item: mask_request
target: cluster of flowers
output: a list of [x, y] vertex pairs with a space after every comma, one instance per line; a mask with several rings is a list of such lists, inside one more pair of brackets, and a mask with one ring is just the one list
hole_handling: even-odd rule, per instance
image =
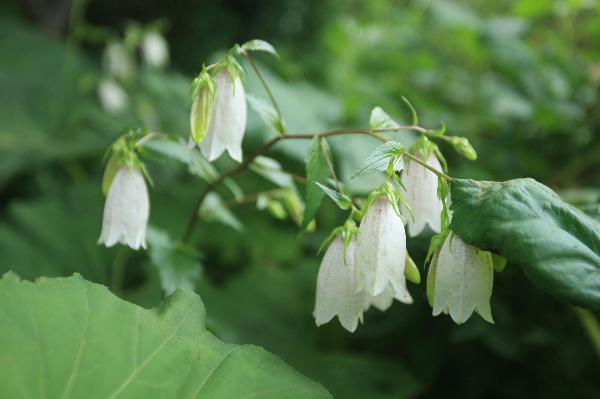
[[[314, 313], [316, 324], [321, 325], [328, 322], [337, 315], [342, 326], [350, 332], [354, 332], [365, 311], [373, 306], [381, 311], [387, 310], [395, 299], [407, 305], [413, 301], [406, 285], [406, 277], [414, 266], [407, 252], [404, 220], [407, 220], [409, 236], [414, 237], [425, 231], [427, 225], [432, 232], [441, 233], [441, 214], [443, 205], [437, 193], [438, 177], [420, 164], [409, 161], [402, 173], [405, 206], [401, 208], [403, 217], [396, 212], [397, 206], [385, 194], [376, 198], [366, 212], [357, 233], [347, 232], [346, 240], [337, 235], [327, 250], [321, 264], [317, 281], [316, 303]], [[456, 323], [464, 323], [475, 310], [488, 322], [493, 322], [489, 301], [491, 294], [493, 278], [493, 268], [490, 254], [465, 244], [458, 236], [446, 235], [443, 245], [434, 252], [427, 281], [429, 302], [433, 307], [433, 316], [448, 312]], [[436, 156], [432, 153], [427, 160], [427, 164], [439, 170], [441, 166]]]
[[[209, 161], [213, 161], [227, 151], [231, 157], [238, 162], [242, 161], [242, 141], [246, 125], [246, 108], [245, 93], [235, 61], [229, 57], [215, 67], [214, 76], [204, 76], [209, 72], [203, 71], [197, 79], [207, 79], [199, 84], [196, 80], [192, 92], [193, 104], [190, 116], [191, 130], [190, 143], [198, 143], [202, 153]], [[146, 248], [146, 233], [150, 207], [147, 186], [143, 175], [145, 171], [142, 163], [139, 159], [136, 152], [145, 136], [141, 136], [134, 131], [120, 139], [111, 147], [111, 157], [106, 168], [103, 185], [106, 196], [101, 234], [98, 242], [109, 247], [119, 243], [127, 245], [133, 249]]]
[[111, 113], [117, 113], [123, 111], [129, 103], [129, 97], [123, 86], [135, 76], [135, 53], [139, 50], [142, 62], [152, 68], [161, 68], [168, 64], [169, 58], [169, 51], [167, 42], [155, 25], [144, 28], [136, 24], [132, 24], [128, 28], [122, 41], [112, 40], [105, 46], [103, 57], [103, 75], [98, 84], [97, 91], [100, 102], [104, 110]]
[[[399, 180], [393, 167], [387, 174], [402, 190], [378, 191], [369, 199], [358, 229], [351, 216], [327, 249], [318, 274], [314, 315], [317, 325], [323, 325], [337, 315], [343, 327], [352, 332], [363, 318], [363, 313], [373, 306], [382, 311], [388, 310], [395, 299], [405, 304], [414, 302], [405, 281], [420, 282], [419, 270], [407, 253], [405, 223], [410, 237], [414, 237], [428, 230], [438, 234], [432, 239], [431, 258], [427, 280], [427, 295], [434, 315], [449, 314], [456, 323], [464, 323], [475, 310], [488, 322], [493, 322], [489, 303], [493, 280], [493, 266], [491, 254], [470, 246], [451, 233], [448, 226], [448, 213], [438, 176], [423, 166], [421, 162], [438, 171], [442, 168], [435, 151], [426, 150], [435, 147], [423, 137], [423, 146], [412, 150], [411, 158], [422, 162], [408, 161]], [[242, 162], [242, 142], [246, 125], [246, 98], [241, 78], [243, 70], [233, 55], [229, 53], [219, 62], [203, 69], [192, 83], [189, 149], [197, 145], [205, 158], [212, 162], [226, 152], [237, 162]], [[99, 243], [110, 247], [120, 242], [134, 249], [146, 248], [146, 231], [150, 208], [146, 183], [147, 173], [137, 151], [154, 134], [141, 131], [131, 131], [113, 143], [103, 181], [103, 190], [107, 196]], [[453, 137], [451, 143], [464, 155], [472, 159], [476, 156], [465, 138]]]

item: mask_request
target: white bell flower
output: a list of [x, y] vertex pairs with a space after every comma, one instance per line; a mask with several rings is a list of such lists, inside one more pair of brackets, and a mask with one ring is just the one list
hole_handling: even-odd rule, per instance
[[359, 228], [356, 253], [357, 284], [356, 292], [363, 290], [369, 295], [375, 297], [381, 294], [390, 286], [394, 294], [394, 297], [404, 303], [412, 303], [412, 298], [406, 287], [406, 279], [404, 273], [406, 254], [406, 239], [403, 222], [394, 209], [387, 197], [383, 196], [375, 201], [368, 210]]
[[356, 238], [352, 239], [346, 249], [342, 240], [338, 235], [327, 249], [321, 264], [317, 279], [316, 300], [315, 308], [313, 313], [317, 326], [327, 323], [336, 315], [344, 328], [352, 333], [357, 329], [358, 321], [362, 319], [364, 294], [356, 292], [356, 271], [354, 261], [354, 254], [356, 246]]
[[242, 149], [241, 147], [246, 125], [246, 116], [247, 112], [246, 105], [245, 92], [240, 78], [236, 77], [233, 83], [227, 70], [223, 68], [214, 78], [216, 88], [215, 95], [209, 127], [205, 136], [199, 145], [202, 153], [209, 161], [216, 160], [226, 149], [232, 159], [238, 162], [242, 162]]
[[157, 32], [150, 31], [146, 33], [143, 38], [141, 44], [142, 56], [145, 62], [150, 66], [159, 68], [164, 66], [167, 64], [169, 57], [168, 46], [166, 41], [162, 35]]
[[122, 111], [126, 108], [128, 101], [128, 96], [121, 86], [112, 79], [103, 79], [98, 86], [98, 96], [103, 109], [108, 112], [115, 113]]
[[443, 312], [450, 315], [455, 323], [460, 324], [467, 322], [474, 310], [486, 321], [493, 323], [490, 304], [493, 282], [493, 264], [490, 252], [480, 250], [463, 242], [458, 236], [454, 235], [446, 239], [439, 252], [432, 263], [430, 271], [434, 280], [433, 293], [433, 315], [436, 316]]
[[105, 203], [102, 230], [98, 243], [111, 247], [118, 242], [129, 246], [133, 249], [146, 248], [145, 236], [149, 214], [149, 196], [144, 178], [139, 168], [123, 166], [116, 174], [110, 186]]
[[[438, 176], [418, 163], [409, 159], [401, 175], [401, 179], [406, 189], [403, 193], [405, 201], [412, 211], [413, 215], [404, 207], [402, 207], [402, 213], [408, 224], [408, 230], [409, 236], [413, 237], [419, 235], [425, 228], [427, 224], [433, 232], [438, 233], [441, 231], [441, 221], [442, 203], [437, 194]], [[441, 170], [442, 168], [435, 154], [431, 153], [425, 163], [436, 169]], [[422, 158], [419, 154], [415, 155]]]

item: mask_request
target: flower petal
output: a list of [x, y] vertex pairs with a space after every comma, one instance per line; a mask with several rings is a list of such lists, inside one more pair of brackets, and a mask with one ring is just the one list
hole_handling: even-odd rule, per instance
[[440, 251], [436, 264], [433, 309], [433, 316], [448, 312], [452, 318], [458, 325], [467, 321], [475, 309], [485, 320], [493, 323], [489, 301], [492, 293], [493, 275], [493, 265], [489, 254], [466, 244], [457, 236], [449, 236], [444, 243]]
[[406, 286], [406, 280], [404, 273], [406, 250], [406, 239], [403, 223], [386, 197], [380, 197], [369, 208], [360, 226], [357, 242], [356, 265], [358, 273], [357, 291], [364, 290], [373, 297], [381, 294], [390, 283], [396, 298], [406, 303], [412, 302]]
[[238, 162], [242, 162], [242, 151], [241, 147], [246, 125], [247, 111], [244, 87], [239, 76], [232, 82], [227, 70], [222, 70], [214, 77], [216, 88], [215, 97], [209, 127], [205, 137], [200, 143], [200, 148], [204, 156], [210, 161], [216, 160], [226, 149], [232, 158]]
[[315, 308], [313, 313], [317, 326], [328, 323], [336, 314], [343, 327], [349, 331], [354, 332], [362, 316], [363, 306], [363, 294], [355, 292], [356, 278], [354, 263], [354, 253], [356, 245], [356, 239], [352, 240], [346, 249], [341, 238], [337, 237], [330, 245], [326, 252], [321, 264], [317, 280], [316, 301]]
[[118, 242], [129, 246], [134, 249], [146, 248], [145, 234], [149, 215], [149, 199], [146, 184], [140, 171], [136, 168], [129, 168], [125, 166], [116, 173], [107, 195], [104, 210], [102, 230], [98, 243], [104, 244], [108, 247], [112, 246]]
[[[439, 233], [441, 229], [441, 219], [442, 203], [437, 194], [438, 177], [431, 171], [414, 161], [409, 161], [402, 173], [401, 179], [406, 188], [403, 192], [405, 201], [412, 210], [412, 216], [405, 207], [402, 207], [402, 213], [407, 221], [409, 235], [412, 237], [419, 235], [428, 225], [433, 232]], [[443, 169], [434, 153], [427, 158], [427, 164], [439, 170]]]

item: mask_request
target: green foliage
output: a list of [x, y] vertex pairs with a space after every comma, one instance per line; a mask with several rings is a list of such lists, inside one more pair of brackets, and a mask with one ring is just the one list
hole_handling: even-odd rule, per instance
[[247, 51], [260, 51], [269, 53], [278, 57], [279, 56], [277, 52], [273, 46], [269, 43], [263, 40], [256, 39], [247, 42], [242, 45], [240, 49]]
[[393, 171], [399, 172], [403, 169], [404, 165], [401, 157], [399, 157], [404, 151], [404, 147], [401, 143], [394, 141], [388, 141], [379, 146], [364, 160], [362, 165], [355, 173], [353, 177], [365, 176], [380, 171], [384, 171], [388, 170], [390, 165], [392, 165]]
[[169, 398], [190, 397], [230, 398], [235, 397], [285, 398], [326, 398], [331, 397], [324, 388], [302, 376], [287, 366], [279, 359], [260, 348], [251, 345], [237, 346], [223, 343], [205, 329], [205, 309], [199, 298], [190, 291], [176, 291], [159, 310], [147, 310], [119, 299], [102, 286], [88, 282], [78, 276], [56, 279], [42, 279], [35, 283], [21, 281], [13, 274], [7, 274], [0, 281], [0, 290], [6, 298], [0, 306], [0, 319], [3, 325], [24, 326], [18, 329], [3, 328], [0, 333], [0, 352], [5, 360], [9, 359], [0, 380], [0, 389], [7, 397], [64, 397], [135, 398], [152, 396]]
[[596, 309], [600, 307], [600, 231], [592, 220], [576, 209], [565, 203], [550, 189], [532, 179], [519, 179], [506, 182], [483, 182], [466, 179], [454, 179], [451, 186], [453, 218], [451, 228], [466, 242], [477, 247], [499, 253], [510, 262], [521, 267], [532, 281], [542, 289], [565, 301], [578, 306]]
[[183, 247], [169, 237], [168, 233], [155, 228], [150, 227], [147, 234], [147, 238], [149, 245], [149, 255], [153, 266], [157, 268], [159, 275], [162, 289], [166, 294], [170, 294], [177, 289], [187, 289], [192, 290], [200, 277], [202, 265], [200, 264], [199, 254], [195, 253], [192, 249]]
[[331, 199], [334, 201], [334, 202], [340, 209], [345, 210], [352, 208], [352, 202], [350, 198], [344, 194], [337, 191], [317, 182], [318, 187]]
[[315, 183], [325, 184], [330, 174], [327, 161], [323, 152], [329, 151], [326, 140], [316, 136], [312, 140], [310, 146], [307, 151], [305, 160], [306, 162], [306, 172], [307, 180], [304, 215], [301, 230], [305, 230], [314, 217], [323, 200], [324, 192]]

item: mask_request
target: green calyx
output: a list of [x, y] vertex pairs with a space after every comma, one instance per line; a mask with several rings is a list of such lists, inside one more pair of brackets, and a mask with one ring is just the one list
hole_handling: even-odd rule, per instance
[[209, 129], [216, 89], [216, 86], [213, 78], [205, 67], [199, 74], [193, 81], [191, 89], [192, 105], [190, 113], [190, 124], [192, 140], [197, 144], [203, 139]]
[[122, 167], [135, 168], [139, 169], [150, 182], [152, 182], [143, 162], [139, 158], [137, 151], [139, 150], [138, 141], [149, 133], [144, 129], [130, 129], [128, 132], [120, 137], [112, 144], [107, 153], [108, 161], [103, 175], [102, 186], [103, 195], [107, 195], [113, 180], [116, 174]]

